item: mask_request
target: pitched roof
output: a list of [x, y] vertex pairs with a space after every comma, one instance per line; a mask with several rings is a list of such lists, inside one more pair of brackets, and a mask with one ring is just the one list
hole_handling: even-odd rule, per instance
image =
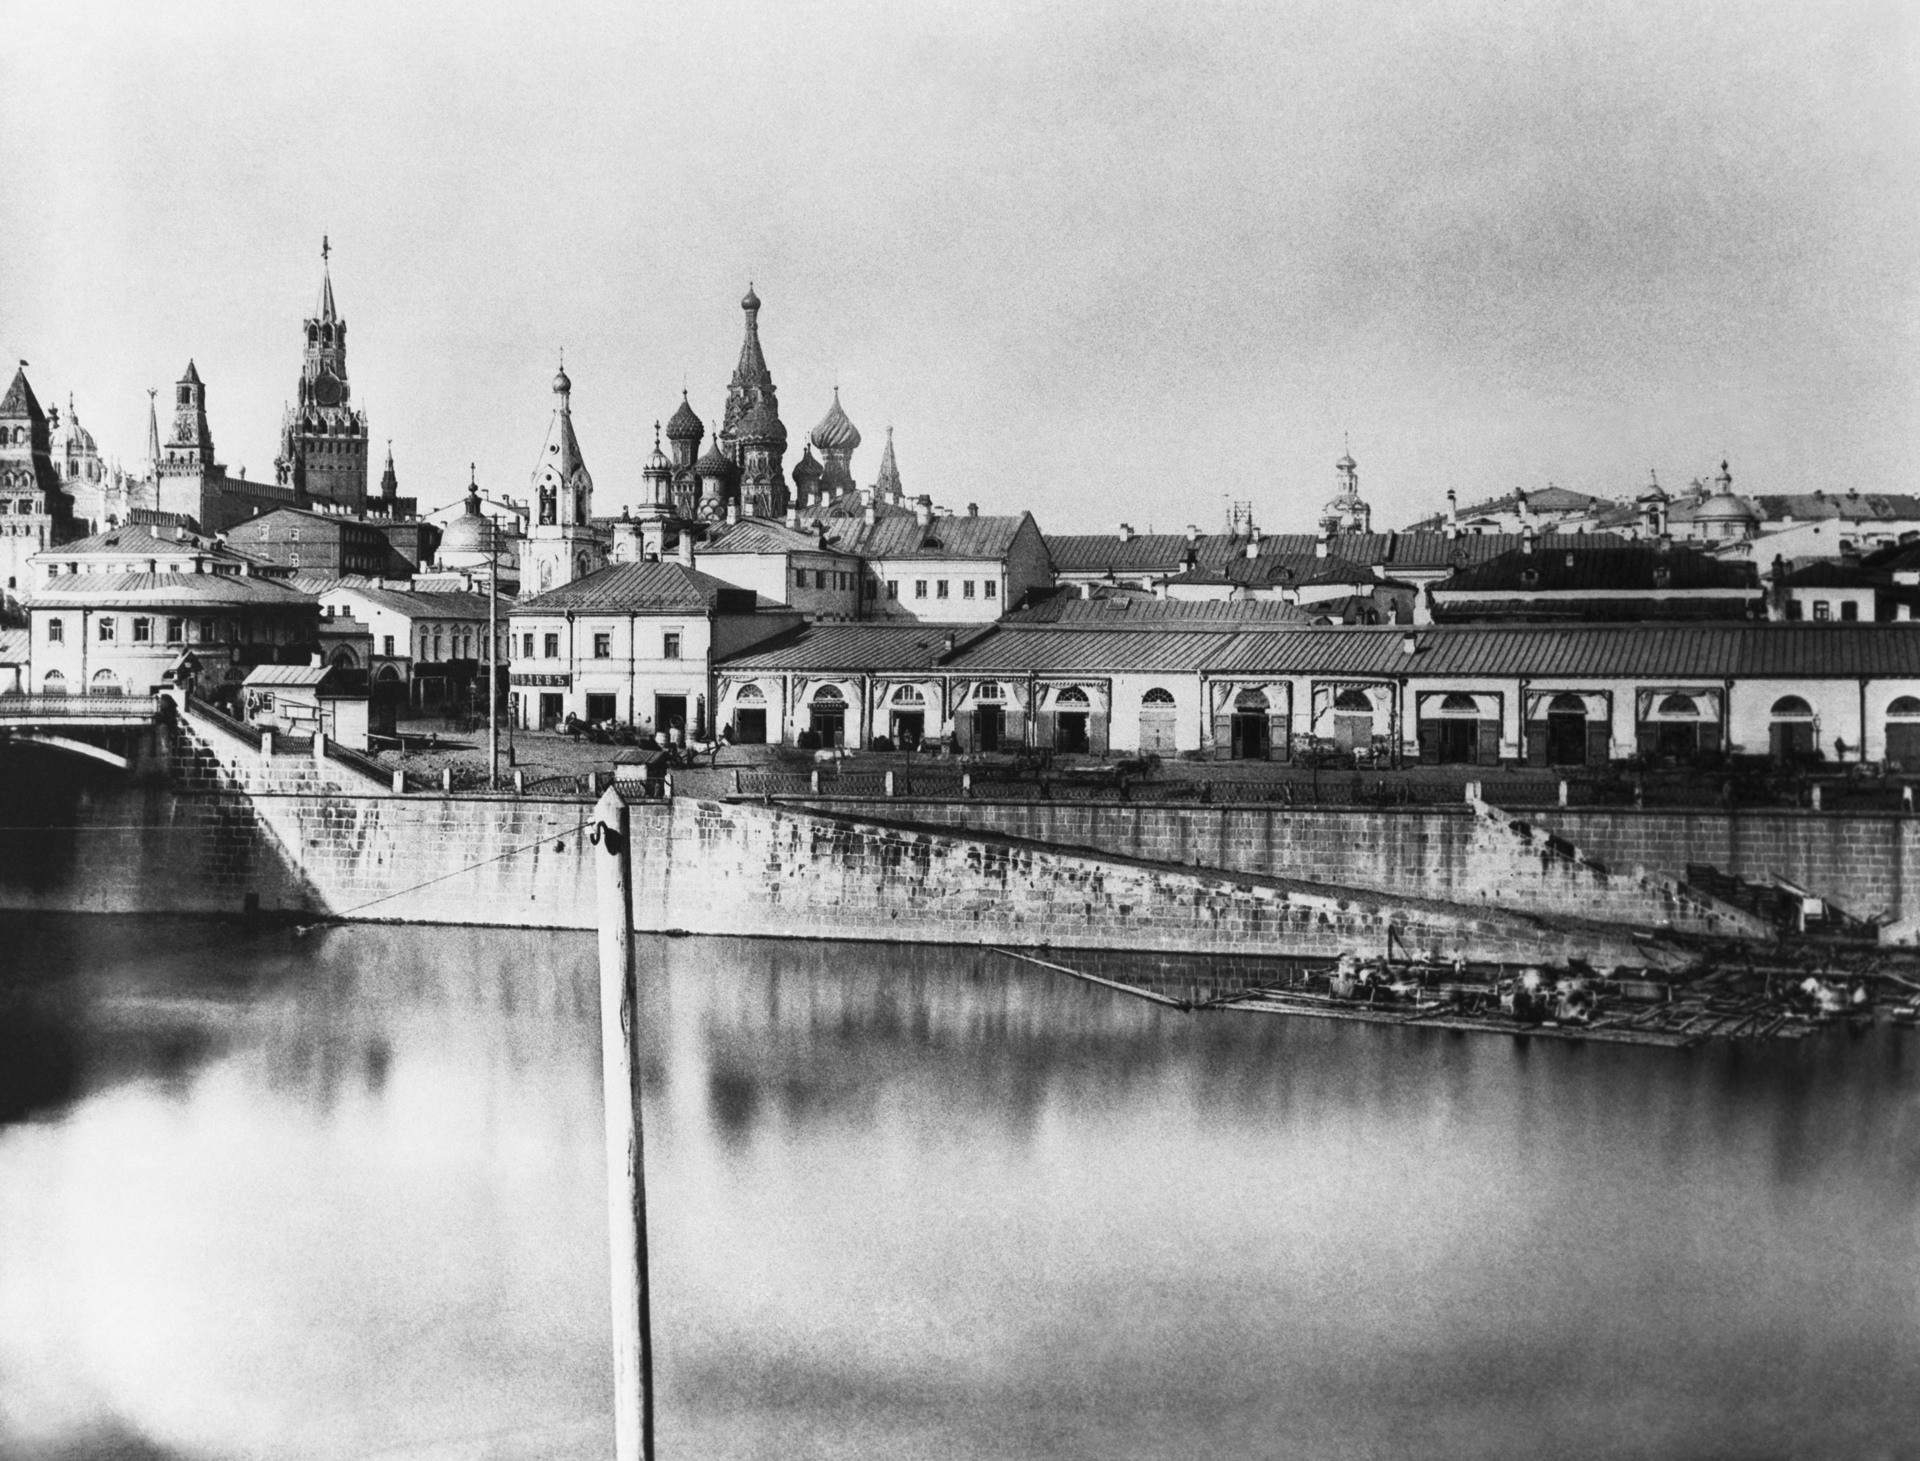
[[644, 561], [611, 565], [585, 577], [514, 605], [515, 614], [573, 609], [608, 610], [619, 612], [751, 612], [757, 603], [755, 594], [675, 562]]
[[754, 554], [799, 552], [844, 551], [822, 541], [819, 533], [803, 528], [794, 528], [775, 520], [759, 518], [742, 518], [738, 522], [717, 525], [705, 542], [697, 546], [696, 553]]
[[1758, 590], [1753, 564], [1722, 561], [1684, 547], [1673, 547], [1664, 551], [1656, 544], [1645, 544], [1601, 549], [1573, 548], [1509, 552], [1484, 563], [1462, 569], [1433, 590], [1437, 602], [1449, 594], [1503, 592], [1515, 594], [1724, 590]]
[[1033, 522], [1030, 513], [1017, 516], [936, 515], [923, 527], [913, 515], [882, 516], [870, 525], [862, 518], [829, 518], [828, 542], [834, 547], [870, 558], [907, 558], [1000, 560], [1006, 556], [1024, 525]]
[[117, 574], [64, 574], [51, 578], [27, 597], [33, 607], [64, 605], [92, 607], [233, 606], [285, 607], [316, 606], [314, 598], [278, 579], [239, 574], [125, 573]]
[[[1155, 628], [1140, 630], [1097, 630], [1049, 626], [1005, 628], [955, 654], [947, 666], [957, 673], [1034, 674], [1183, 673], [1207, 665], [1229, 649], [1240, 633], [1226, 628], [1174, 635]], [[1295, 627], [1250, 631], [1257, 635], [1282, 635], [1309, 632]]]
[[0, 629], [0, 664], [18, 665], [27, 663], [29, 655], [30, 632], [23, 629]]
[[1321, 558], [1310, 550], [1304, 554], [1281, 554], [1265, 551], [1267, 544], [1261, 544], [1262, 552], [1255, 559], [1242, 555], [1180, 573], [1168, 581], [1178, 584], [1230, 584], [1248, 587], [1292, 587], [1323, 584], [1373, 583], [1376, 579], [1370, 567], [1332, 554]]
[[950, 637], [959, 646], [992, 631], [979, 625], [817, 623], [806, 625], [731, 656], [722, 667], [729, 672], [826, 671], [897, 672], [927, 669], [944, 658]]
[[37, 425], [45, 423], [44, 413], [25, 375], [24, 367], [19, 367], [4, 397], [0, 397], [0, 417], [16, 419], [28, 419]]
[[1920, 496], [1908, 494], [1854, 493], [1755, 494], [1748, 498], [1766, 521], [1822, 519], [1837, 519], [1856, 521], [1920, 520]]
[[[1046, 543], [1059, 573], [1170, 574], [1187, 571], [1186, 557], [1191, 550], [1195, 568], [1210, 569], [1244, 557], [1250, 538], [1247, 534], [1202, 534], [1191, 541], [1183, 534], [1139, 534], [1126, 539], [1114, 534], [1049, 536]], [[1523, 533], [1463, 533], [1450, 537], [1442, 531], [1407, 530], [1402, 532], [1333, 534], [1328, 540], [1328, 556], [1364, 566], [1384, 565], [1390, 569], [1448, 569], [1493, 558], [1522, 546]], [[1314, 556], [1318, 540], [1313, 534], [1262, 534], [1260, 553], [1282, 559]], [[1626, 539], [1607, 534], [1539, 534], [1535, 548], [1578, 546], [1593, 549], [1627, 545]]]
[[[360, 584], [338, 583], [323, 592], [349, 595], [359, 600], [412, 618], [474, 620], [488, 617], [488, 601], [485, 593], [453, 591], [401, 590]], [[515, 605], [515, 601], [502, 595], [497, 601], [499, 614], [504, 617]]]
[[261, 664], [252, 668], [242, 682], [249, 686], [275, 686], [293, 688], [317, 688], [335, 671], [332, 665], [299, 665]]
[[1253, 623], [1279, 624], [1311, 622], [1312, 615], [1296, 606], [1273, 600], [1189, 600], [1157, 598], [1143, 593], [1102, 587], [1087, 599], [1070, 589], [1057, 591], [1003, 617], [1002, 624], [1051, 624], [1069, 627], [1110, 627], [1139, 624], [1174, 630], [1227, 627]]

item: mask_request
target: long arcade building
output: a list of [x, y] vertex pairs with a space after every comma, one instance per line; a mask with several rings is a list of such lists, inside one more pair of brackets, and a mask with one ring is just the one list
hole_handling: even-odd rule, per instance
[[1038, 749], [1286, 760], [1312, 744], [1425, 763], [1583, 765], [1645, 753], [1819, 754], [1920, 770], [1920, 626], [1781, 624], [1353, 627], [1259, 626], [1203, 621], [1117, 627], [1001, 624], [993, 626], [810, 625], [726, 657], [716, 667], [717, 722], [741, 739], [867, 746], [884, 735], [897, 745], [950, 736], [963, 751]]

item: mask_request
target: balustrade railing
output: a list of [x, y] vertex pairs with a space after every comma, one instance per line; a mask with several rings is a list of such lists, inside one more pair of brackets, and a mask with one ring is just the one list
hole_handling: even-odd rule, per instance
[[0, 694], [0, 719], [25, 720], [46, 720], [111, 717], [150, 718], [158, 714], [160, 697], [99, 694], [86, 695]]

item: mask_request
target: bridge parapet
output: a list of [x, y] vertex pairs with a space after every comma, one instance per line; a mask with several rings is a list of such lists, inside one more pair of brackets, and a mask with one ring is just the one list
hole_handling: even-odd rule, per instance
[[47, 724], [70, 725], [81, 724], [127, 726], [150, 724], [160, 717], [160, 696], [12, 694], [0, 696], [0, 726], [16, 728]]

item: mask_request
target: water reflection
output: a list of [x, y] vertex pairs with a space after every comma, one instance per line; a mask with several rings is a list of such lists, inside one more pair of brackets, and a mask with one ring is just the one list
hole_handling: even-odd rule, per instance
[[[1154, 1008], [976, 951], [653, 939], [645, 1050], [665, 1454], [1149, 1457], [1292, 1454], [1874, 1454], [1919, 1428], [1919, 1106], [1912, 1039], [1891, 1033], [1679, 1054]], [[591, 939], [563, 934], [363, 927], [294, 933], [152, 919], [0, 920], [0, 1452], [29, 1455], [584, 1456], [608, 1449], [597, 1016]]]

